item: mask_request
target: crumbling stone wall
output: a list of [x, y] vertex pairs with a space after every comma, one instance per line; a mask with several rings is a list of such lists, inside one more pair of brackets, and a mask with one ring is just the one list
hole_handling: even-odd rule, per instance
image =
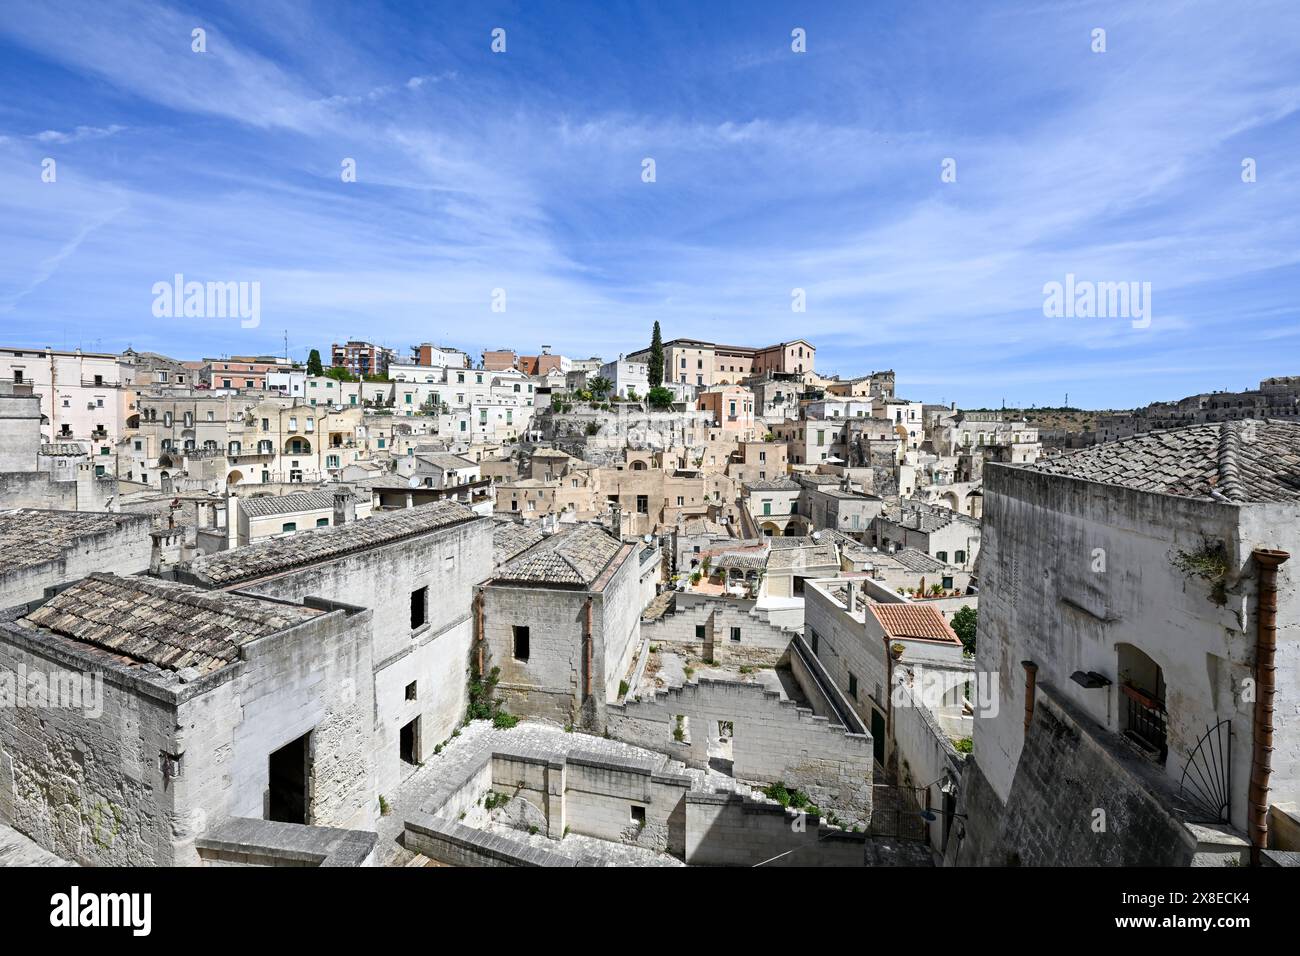
[[[735, 602], [722, 599], [706, 599], [694, 602], [679, 595], [675, 601], [675, 610], [642, 625], [642, 637], [650, 643], [665, 649], [706, 659], [711, 658], [723, 665], [738, 665], [769, 666], [778, 664], [787, 652], [792, 634], [763, 620], [751, 611], [752, 604]], [[740, 628], [740, 641], [731, 640], [732, 628]], [[696, 627], [705, 626], [705, 639], [696, 636]]]
[[[610, 705], [607, 710], [608, 732], [613, 738], [664, 753], [700, 769], [709, 766], [709, 736], [717, 736], [718, 722], [729, 721], [734, 725], [731, 749], [736, 779], [761, 783], [783, 782], [787, 787], [803, 790], [822, 809], [833, 809], [849, 823], [866, 824], [871, 816], [873, 761], [870, 734], [854, 734], [754, 683], [703, 680], [656, 694], [652, 699]], [[674, 740], [678, 714], [686, 717], [687, 740]]]
[[[146, 866], [174, 864], [173, 830], [185, 831], [185, 822], [177, 813], [174, 792], [165, 787], [159, 765], [159, 753], [174, 752], [175, 713], [168, 701], [140, 693], [136, 681], [125, 673], [104, 668], [100, 714], [81, 709], [22, 706], [0, 706], [0, 821], [14, 827], [44, 848], [68, 860], [95, 866]], [[0, 671], [12, 682], [20, 675], [65, 673], [81, 677], [87, 665], [65, 652], [7, 638], [0, 640]]]

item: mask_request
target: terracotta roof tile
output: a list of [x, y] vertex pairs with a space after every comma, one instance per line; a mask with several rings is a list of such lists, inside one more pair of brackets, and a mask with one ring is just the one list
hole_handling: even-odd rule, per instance
[[868, 605], [870, 610], [882, 627], [891, 638], [932, 640], [960, 644], [960, 640], [937, 609], [928, 605], [906, 604], [873, 604]]

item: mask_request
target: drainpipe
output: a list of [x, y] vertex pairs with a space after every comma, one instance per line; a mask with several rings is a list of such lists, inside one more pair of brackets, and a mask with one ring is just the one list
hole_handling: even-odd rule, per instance
[[476, 632], [475, 636], [477, 660], [477, 670], [481, 680], [484, 673], [484, 593], [480, 588], [475, 596], [475, 620]]
[[584, 607], [585, 615], [584, 650], [585, 662], [584, 689], [584, 703], [591, 695], [592, 663], [592, 629], [593, 599], [589, 595]]
[[894, 659], [892, 650], [890, 634], [884, 633], [884, 648], [887, 667], [886, 702], [886, 723], [887, 735], [892, 735], [892, 723], [893, 671]]
[[1266, 846], [1268, 830], [1268, 802], [1273, 744], [1273, 721], [1275, 690], [1275, 654], [1277, 638], [1277, 568], [1291, 557], [1287, 552], [1269, 549], [1255, 549], [1252, 556], [1259, 568], [1257, 631], [1254, 674], [1256, 686], [1252, 731], [1253, 747], [1248, 796], [1248, 830], [1251, 842], [1251, 864], [1259, 866], [1260, 852]]
[[1027, 737], [1034, 712], [1035, 700], [1036, 674], [1039, 666], [1032, 661], [1026, 660], [1021, 662], [1026, 672], [1025, 707], [1024, 730]]

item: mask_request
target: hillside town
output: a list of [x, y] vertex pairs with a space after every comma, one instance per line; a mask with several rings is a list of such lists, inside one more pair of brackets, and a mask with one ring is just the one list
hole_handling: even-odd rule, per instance
[[812, 340], [736, 345], [664, 336], [658, 321], [617, 356], [573, 358], [546, 345], [467, 352], [428, 341], [401, 352], [364, 340], [322, 344], [299, 362], [268, 355], [197, 357], [2, 346], [0, 366], [0, 863], [96, 866], [1294, 866], [1300, 864], [1300, 613], [1292, 555], [1300, 546], [1300, 375], [1266, 378], [1255, 391], [1214, 393], [1044, 425], [1042, 417], [910, 398], [906, 370], [823, 370]]

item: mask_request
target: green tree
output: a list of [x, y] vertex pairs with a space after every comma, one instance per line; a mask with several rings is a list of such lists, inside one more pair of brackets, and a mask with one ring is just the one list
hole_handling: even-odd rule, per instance
[[663, 346], [659, 321], [654, 321], [648, 368], [648, 381], [652, 391], [662, 385], [664, 376], [664, 357]]
[[597, 396], [604, 397], [613, 387], [613, 382], [601, 376], [595, 376], [588, 384], [591, 392]]
[[673, 400], [673, 393], [661, 385], [650, 388], [648, 396], [648, 400], [652, 408], [665, 409], [671, 407]]
[[976, 644], [977, 620], [977, 611], [967, 605], [963, 605], [954, 615], [951, 622], [952, 629], [960, 639], [966, 652], [971, 654], [975, 654]]
[[356, 380], [346, 368], [339, 366], [332, 366], [324, 372], [326, 376], [342, 382], [348, 382]]
[[313, 348], [309, 354], [307, 365], [307, 374], [314, 376], [319, 376], [323, 375], [323, 366], [319, 350]]

